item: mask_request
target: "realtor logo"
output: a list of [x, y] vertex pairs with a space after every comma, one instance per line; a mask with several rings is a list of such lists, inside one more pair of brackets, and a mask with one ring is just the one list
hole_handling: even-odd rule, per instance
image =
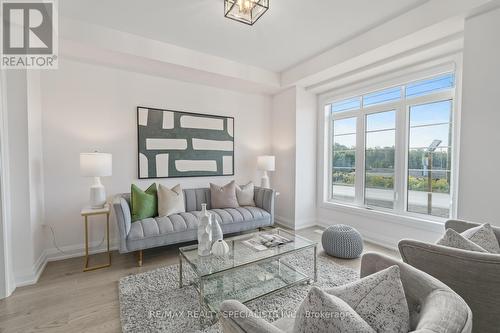
[[57, 68], [57, 19], [55, 3], [53, 0], [34, 0], [27, 2], [8, 0], [1, 1], [2, 9], [2, 55], [1, 68], [49, 68], [47, 69]]

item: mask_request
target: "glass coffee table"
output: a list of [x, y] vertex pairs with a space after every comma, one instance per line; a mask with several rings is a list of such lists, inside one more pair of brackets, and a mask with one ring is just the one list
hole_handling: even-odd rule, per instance
[[[228, 299], [234, 299], [244, 303], [255, 299], [301, 283], [317, 281], [317, 243], [279, 228], [275, 228], [225, 239], [229, 247], [229, 254], [224, 257], [217, 257], [212, 255], [204, 257], [199, 256], [197, 250], [197, 244], [179, 248], [179, 287], [186, 285], [187, 275], [191, 272], [192, 280], [188, 283], [194, 285], [199, 293], [201, 306], [207, 306], [210, 311], [217, 312], [222, 302]], [[277, 234], [291, 240], [291, 242], [259, 251], [244, 242], [256, 239], [259, 235]], [[312, 269], [307, 273], [290, 263], [286, 258], [303, 251], [305, 255], [311, 255]], [[191, 268], [190, 272], [186, 272], [185, 263]]]

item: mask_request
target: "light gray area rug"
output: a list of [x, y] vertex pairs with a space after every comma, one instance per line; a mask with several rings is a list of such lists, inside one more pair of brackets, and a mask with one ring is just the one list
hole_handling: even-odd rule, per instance
[[[204, 308], [200, 308], [198, 293], [193, 286], [178, 287], [178, 264], [123, 278], [119, 280], [119, 292], [120, 314], [123, 333], [152, 332], [185, 333], [190, 332], [217, 333], [222, 332], [221, 328], [218, 323], [210, 325], [200, 324]], [[288, 288], [276, 293], [262, 297], [246, 304], [250, 309], [263, 315], [269, 321], [273, 321], [287, 314], [294, 313], [306, 295], [311, 285], [303, 284]], [[359, 275], [356, 271], [336, 264], [324, 254], [319, 254], [318, 259], [318, 282], [312, 284], [324, 288], [333, 287], [356, 280]], [[289, 257], [285, 260], [306, 272], [311, 272], [312, 262], [310, 254], [299, 254], [293, 257]]]

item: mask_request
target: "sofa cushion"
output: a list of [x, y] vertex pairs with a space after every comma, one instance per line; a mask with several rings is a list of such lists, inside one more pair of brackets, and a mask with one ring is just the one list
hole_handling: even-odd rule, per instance
[[249, 182], [248, 184], [242, 186], [236, 185], [236, 192], [238, 204], [241, 206], [256, 206], [254, 200], [254, 186], [253, 182]]
[[471, 228], [461, 233], [462, 236], [478, 245], [482, 248], [491, 253], [500, 254], [500, 247], [498, 239], [497, 239], [493, 230], [490, 224], [486, 223], [477, 227]]
[[359, 280], [340, 286], [326, 290], [327, 293], [338, 297], [345, 301], [350, 306], [377, 332], [392, 333], [398, 333], [409, 332], [410, 324], [409, 310], [400, 275], [400, 266], [394, 265], [378, 272], [367, 276]]
[[[195, 211], [154, 218], [148, 218], [132, 223], [130, 231], [128, 235], [128, 240], [136, 240], [189, 230], [193, 230], [197, 229], [198, 223], [198, 215], [200, 212]], [[250, 207], [243, 207], [224, 209], [219, 209], [209, 210], [219, 222], [224, 231], [224, 225], [229, 225], [235, 223], [239, 223], [257, 220], [270, 220], [271, 217], [269, 213], [261, 208], [248, 206]]]
[[157, 195], [158, 197], [158, 216], [169, 216], [174, 214], [178, 214], [186, 211], [185, 208], [184, 195], [180, 183], [171, 189], [159, 183]]
[[152, 183], [145, 191], [142, 190], [134, 184], [131, 185], [131, 216], [132, 222], [146, 218], [157, 216], [157, 188], [156, 183]]
[[211, 208], [235, 208], [239, 207], [239, 206], [236, 194], [236, 185], [235, 181], [231, 181], [231, 182], [223, 186], [222, 187], [212, 183], [210, 183]]
[[435, 244], [455, 248], [465, 250], [479, 252], [488, 252], [480, 246], [466, 238], [454, 230], [452, 229], [447, 229], [445, 233], [442, 238], [437, 241]]
[[297, 311], [295, 324], [294, 325], [293, 333], [341, 333], [346, 332], [369, 333], [377, 333], [366, 321], [343, 300], [335, 296], [326, 293], [317, 287], [313, 286]]

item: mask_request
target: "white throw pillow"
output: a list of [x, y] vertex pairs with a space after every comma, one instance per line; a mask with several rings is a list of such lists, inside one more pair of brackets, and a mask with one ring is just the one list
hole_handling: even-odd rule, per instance
[[480, 226], [469, 229], [461, 233], [462, 236], [478, 245], [479, 246], [489, 252], [499, 254], [500, 250], [499, 242], [490, 224], [487, 223]]
[[255, 206], [254, 197], [254, 186], [253, 182], [249, 182], [248, 184], [242, 186], [236, 185], [236, 192], [238, 203], [241, 206]]
[[158, 212], [159, 216], [168, 216], [180, 213], [185, 212], [184, 194], [180, 185], [181, 184], [177, 185], [171, 189], [160, 184], [159, 185], [157, 194], [158, 198]]
[[447, 229], [444, 235], [441, 239], [436, 242], [436, 244], [449, 247], [466, 250], [470, 251], [481, 252], [488, 252], [484, 248], [469, 240], [454, 230], [452, 229]]
[[409, 311], [402, 283], [400, 277], [400, 271], [399, 266], [395, 265], [354, 282], [327, 290], [325, 291], [329, 294], [339, 297], [355, 310], [376, 332], [393, 333], [407, 333], [410, 329]]
[[346, 332], [369, 333], [376, 333], [374, 329], [353, 310], [348, 304], [338, 297], [328, 294], [316, 287], [312, 287], [297, 311], [293, 332], [296, 333], [342, 333]]

